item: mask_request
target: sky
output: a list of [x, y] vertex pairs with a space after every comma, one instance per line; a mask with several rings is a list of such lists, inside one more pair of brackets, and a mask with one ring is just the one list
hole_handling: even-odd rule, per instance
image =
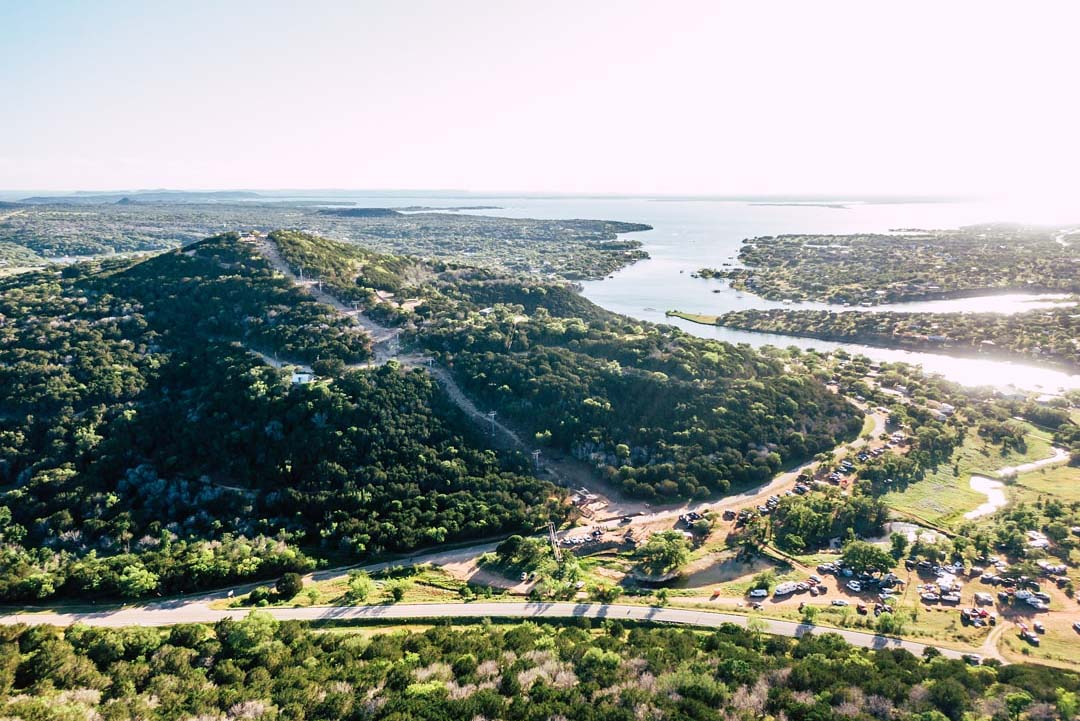
[[1072, 198], [1080, 166], [1080, 63], [1073, 34], [1080, 25], [1080, 2], [819, 2], [623, 0], [320, 2], [160, 2], [0, 0], [0, 189], [64, 190], [162, 188], [374, 188], [664, 194], [1005, 194]]

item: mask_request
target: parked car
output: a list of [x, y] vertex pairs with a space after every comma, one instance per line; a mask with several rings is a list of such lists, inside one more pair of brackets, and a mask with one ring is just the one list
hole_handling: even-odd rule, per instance
[[831, 605], [839, 607], [849, 606], [849, 602], [844, 599], [832, 599]]
[[862, 586], [860, 582], [856, 580], [851, 580], [846, 583], [847, 588], [853, 592], [858, 593], [862, 591]]
[[749, 591], [749, 596], [752, 598], [764, 598], [768, 597], [769, 593], [768, 589], [756, 588]]

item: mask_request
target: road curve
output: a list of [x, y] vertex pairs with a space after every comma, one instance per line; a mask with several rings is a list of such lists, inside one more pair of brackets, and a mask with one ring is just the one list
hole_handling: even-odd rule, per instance
[[[454, 618], [542, 618], [546, 619], [595, 618], [629, 621], [642, 621], [712, 628], [730, 623], [746, 628], [752, 617], [764, 633], [795, 637], [811, 632], [838, 634], [852, 645], [876, 649], [903, 648], [918, 656], [931, 645], [865, 632], [816, 626], [809, 624], [732, 614], [687, 609], [582, 603], [517, 602], [513, 603], [482, 602], [473, 603], [400, 604], [394, 605], [286, 608], [270, 607], [262, 610], [281, 620], [319, 621], [377, 620], [382, 621]], [[212, 609], [204, 604], [163, 604], [84, 613], [65, 613], [9, 614], [0, 616], [0, 623], [67, 626], [77, 624], [112, 627], [135, 626], [165, 626], [180, 623], [211, 623], [227, 618], [242, 618], [250, 612], [246, 609]], [[960, 659], [963, 652], [935, 646], [944, 656]]]

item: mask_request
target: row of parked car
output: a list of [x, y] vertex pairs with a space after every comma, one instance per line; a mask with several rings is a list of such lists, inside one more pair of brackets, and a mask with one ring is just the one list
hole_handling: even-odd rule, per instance
[[1044, 634], [1046, 630], [1042, 623], [1036, 622], [1033, 624], [1033, 628], [1029, 628], [1026, 624], [1021, 622], [1018, 626], [1020, 638], [1035, 646], [1039, 646], [1041, 642], [1039, 634]]
[[1037, 611], [1048, 611], [1051, 598], [1047, 593], [1039, 591], [1030, 591], [1026, 589], [1019, 589], [1014, 591], [1003, 591], [999, 593], [999, 597], [1004, 601], [1015, 599], [1025, 603]]
[[780, 499], [778, 495], [773, 495], [768, 497], [768, 498], [764, 504], [757, 506], [757, 511], [763, 515], [767, 515], [773, 511], [778, 505]]
[[972, 608], [961, 609], [960, 613], [962, 625], [969, 625], [974, 627], [995, 626], [997, 623], [997, 615], [984, 609], [972, 607]]
[[696, 521], [705, 518], [702, 513], [691, 511], [679, 516], [679, 521], [688, 527]]
[[[848, 583], [848, 587], [857, 593], [868, 587], [890, 589], [904, 583], [902, 579], [891, 572], [882, 576], [878, 576], [867, 573], [855, 574], [853, 570], [842, 563], [827, 562], [819, 565], [817, 569], [819, 573], [840, 576], [851, 579]], [[853, 582], [858, 585], [858, 589], [852, 587]]]
[[595, 528], [586, 536], [571, 536], [565, 537], [559, 540], [559, 545], [566, 547], [572, 547], [597, 542], [603, 534], [603, 530], [599, 528]]
[[920, 598], [924, 603], [931, 604], [937, 603], [958, 604], [961, 600], [961, 596], [958, 592], [952, 591], [941, 593], [937, 587], [931, 584], [920, 588]]
[[[775, 598], [782, 598], [794, 594], [809, 593], [814, 596], [826, 593], [827, 589], [822, 583], [822, 578], [812, 574], [806, 581], [795, 582], [791, 581], [778, 584], [775, 588], [773, 594]], [[749, 596], [756, 599], [765, 598], [770, 594], [767, 588], [756, 588], [749, 591]]]

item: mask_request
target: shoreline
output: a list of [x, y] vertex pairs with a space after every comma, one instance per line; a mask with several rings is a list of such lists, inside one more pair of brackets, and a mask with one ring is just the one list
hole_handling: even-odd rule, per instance
[[[1030, 285], [1022, 287], [1011, 286], [970, 288], [903, 294], [887, 298], [874, 295], [855, 301], [849, 301], [847, 309], [866, 307], [873, 308], [877, 306], [985, 297], [990, 298], [997, 296], [1020, 294], [1072, 296], [1080, 291], [1040, 285]], [[835, 301], [827, 298], [793, 297], [771, 289], [753, 288], [747, 286], [745, 272], [754, 270], [747, 267], [726, 270], [718, 269], [702, 269], [696, 272], [700, 278], [708, 280], [716, 279], [728, 281], [732, 289], [755, 295], [763, 299], [778, 302], [789, 301], [794, 308], [803, 303], [823, 303], [841, 306]], [[709, 270], [713, 273], [709, 276], [701, 275], [702, 270]]]
[[667, 310], [665, 315], [701, 325], [728, 328], [753, 333], [790, 336], [796, 338], [825, 341], [834, 343], [863, 345], [882, 349], [935, 354], [962, 359], [979, 359], [997, 362], [1020, 363], [1072, 374], [1080, 373], [1080, 365], [1054, 359], [1048, 359], [1000, 349], [985, 351], [970, 347], [960, 347], [920, 341], [900, 342], [887, 342], [877, 336], [849, 336], [840, 334], [799, 332], [791, 330], [778, 331], [764, 330], [752, 327], [722, 323], [720, 315], [692, 313], [676, 310]]

